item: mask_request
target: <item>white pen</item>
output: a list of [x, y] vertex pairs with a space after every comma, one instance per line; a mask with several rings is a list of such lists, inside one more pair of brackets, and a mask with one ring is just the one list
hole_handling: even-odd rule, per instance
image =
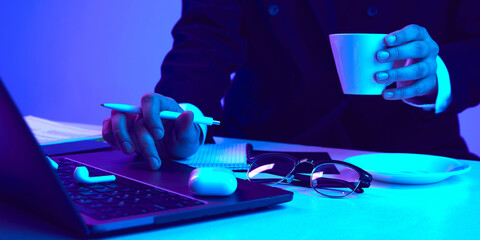
[[[136, 106], [123, 104], [109, 103], [103, 103], [105, 104], [101, 104], [101, 106], [114, 110], [115, 110], [126, 113], [138, 114], [142, 114], [142, 110], [141, 108]], [[208, 125], [220, 125], [220, 121], [214, 119], [210, 117], [200, 117], [194, 116], [194, 118], [193, 122], [196, 123]], [[167, 119], [171, 119], [171, 120], [175, 119], [181, 114], [180, 112], [166, 111], [161, 111], [159, 115], [160, 115], [160, 118]]]

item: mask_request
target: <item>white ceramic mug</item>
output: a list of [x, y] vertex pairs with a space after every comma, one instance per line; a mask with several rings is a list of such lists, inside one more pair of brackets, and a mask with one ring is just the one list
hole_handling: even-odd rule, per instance
[[381, 95], [382, 91], [386, 88], [387, 84], [380, 84], [375, 81], [374, 74], [379, 71], [391, 70], [394, 62], [379, 63], [376, 58], [376, 52], [387, 47], [383, 39], [387, 34], [330, 34], [329, 38], [338, 74], [344, 94], [367, 95]]

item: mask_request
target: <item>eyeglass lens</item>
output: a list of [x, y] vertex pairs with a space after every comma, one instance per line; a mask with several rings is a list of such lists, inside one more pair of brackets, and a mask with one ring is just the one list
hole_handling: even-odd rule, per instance
[[[346, 165], [334, 163], [326, 163], [318, 166], [313, 170], [311, 178], [311, 186], [319, 193], [327, 196], [334, 197], [343, 197], [347, 196], [353, 192], [359, 186], [360, 182], [360, 175], [357, 171], [350, 167]], [[331, 171], [332, 168], [337, 169], [337, 171]]]
[[247, 177], [250, 181], [254, 182], [267, 183], [278, 183], [287, 177], [290, 172], [295, 168], [296, 160], [287, 156], [272, 154], [266, 154], [268, 155], [259, 156], [252, 164], [249, 169], [247, 173]]

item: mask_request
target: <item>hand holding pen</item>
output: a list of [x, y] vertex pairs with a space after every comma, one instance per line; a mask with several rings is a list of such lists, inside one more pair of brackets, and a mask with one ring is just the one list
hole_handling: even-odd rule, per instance
[[[153, 170], [157, 170], [161, 165], [162, 159], [171, 158], [185, 158], [195, 153], [200, 145], [202, 137], [202, 133], [199, 126], [194, 121], [198, 122], [216, 124], [220, 122], [204, 117], [195, 119], [193, 113], [189, 111], [184, 111], [175, 100], [156, 93], [147, 93], [142, 98], [140, 108], [122, 105], [114, 105], [120, 110], [130, 109], [130, 112], [136, 113], [127, 113], [116, 110], [111, 110], [111, 117], [104, 120], [102, 132], [104, 139], [115, 148], [122, 150], [125, 154], [140, 153]], [[170, 119], [162, 122], [161, 117]], [[166, 113], [161, 116], [161, 112], [169, 111]]]

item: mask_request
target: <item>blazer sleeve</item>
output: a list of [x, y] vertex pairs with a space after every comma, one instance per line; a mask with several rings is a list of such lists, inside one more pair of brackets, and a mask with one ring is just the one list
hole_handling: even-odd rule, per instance
[[444, 60], [449, 72], [451, 81], [452, 99], [451, 109], [458, 113], [469, 107], [477, 105], [480, 101], [480, 7], [480, 1], [476, 0], [460, 0], [452, 2], [451, 12], [449, 21], [448, 38], [447, 43], [440, 45], [440, 51], [439, 55]]
[[194, 104], [202, 110], [205, 115], [214, 117], [219, 115], [221, 111], [221, 100], [231, 83], [230, 74], [236, 71], [244, 61], [246, 52], [245, 41], [240, 35], [242, 14], [240, 4], [237, 0], [183, 0], [182, 15], [172, 31], [174, 42], [172, 49], [165, 58], [161, 68], [161, 78], [154, 91], [173, 98], [178, 102], [186, 102]]

